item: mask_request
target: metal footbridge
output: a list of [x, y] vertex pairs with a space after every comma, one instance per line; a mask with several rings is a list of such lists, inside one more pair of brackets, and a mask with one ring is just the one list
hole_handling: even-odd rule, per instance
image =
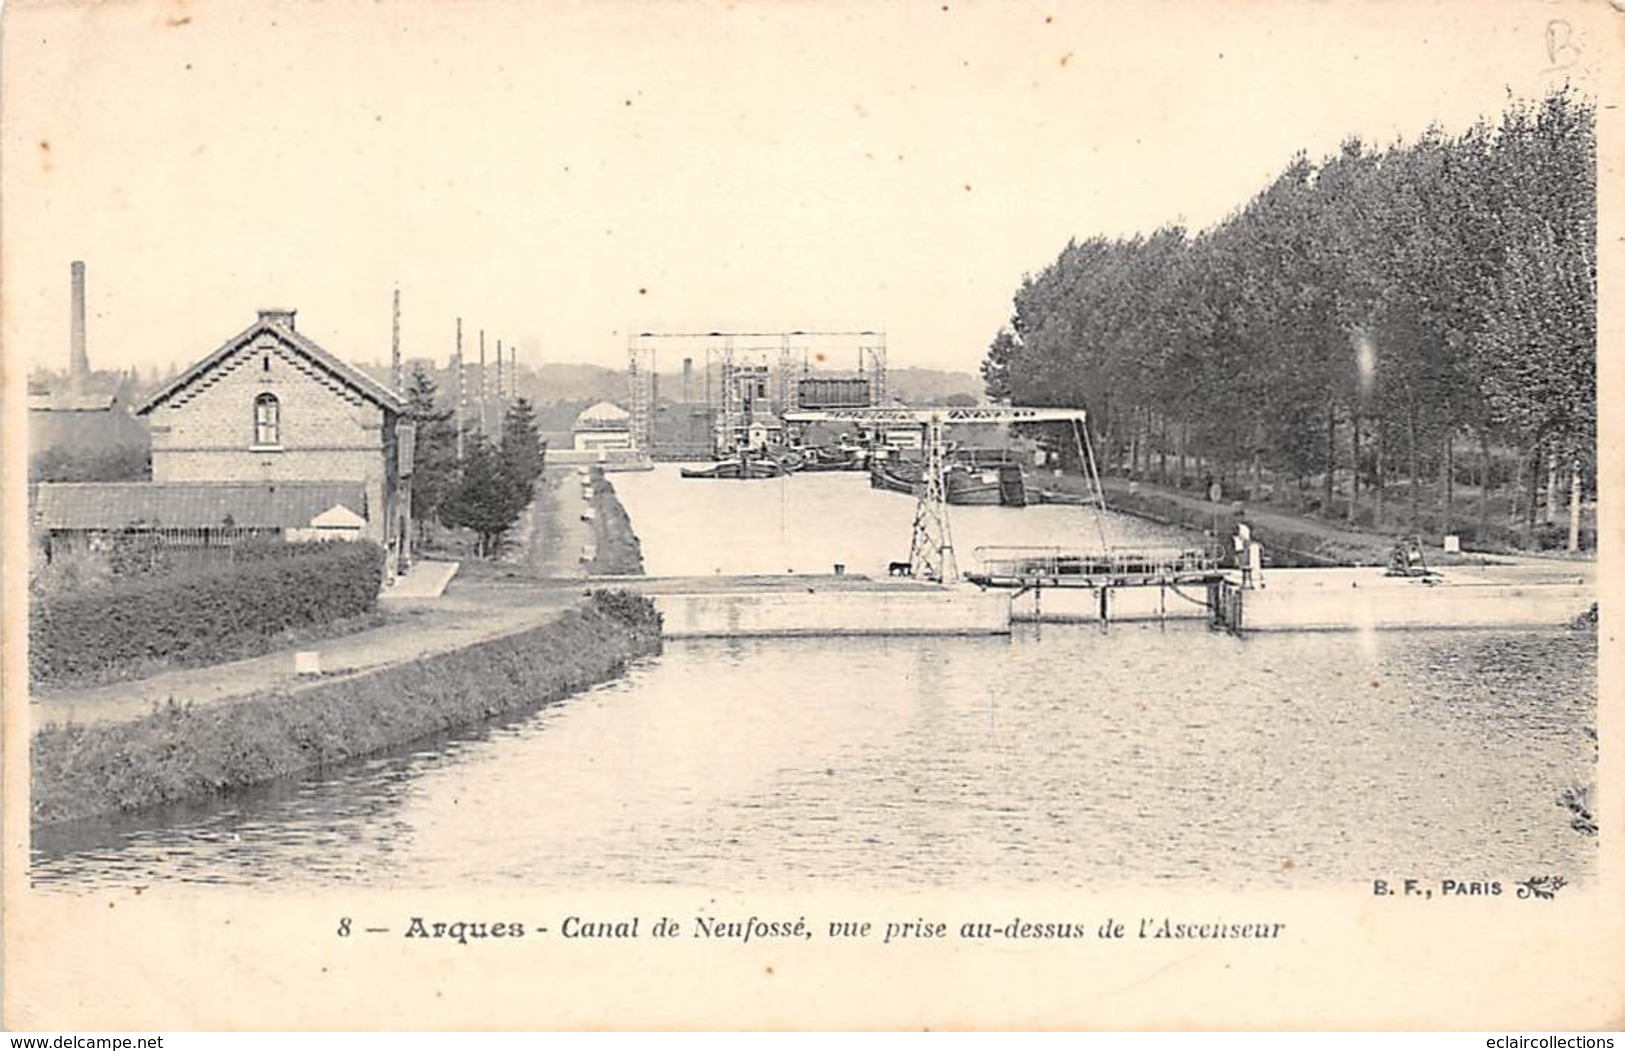
[[1057, 548], [982, 547], [975, 550], [980, 569], [964, 575], [964, 579], [979, 586], [1025, 590], [1040, 588], [1068, 588], [1143, 587], [1216, 584], [1227, 578], [1216, 557], [1198, 550], [1158, 550], [1129, 553], [1076, 553]]

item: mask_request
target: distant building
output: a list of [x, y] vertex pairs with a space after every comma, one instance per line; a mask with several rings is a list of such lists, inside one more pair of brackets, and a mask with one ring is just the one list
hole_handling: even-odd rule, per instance
[[59, 373], [45, 387], [29, 389], [27, 402], [29, 449], [34, 454], [54, 449], [78, 452], [101, 452], [124, 446], [146, 446], [148, 439], [146, 428], [130, 415], [134, 384], [129, 374], [114, 372], [94, 372], [90, 369], [86, 340], [86, 273], [84, 263], [76, 261], [70, 265], [71, 295], [69, 368], [65, 376]]
[[798, 380], [797, 386], [797, 408], [811, 410], [839, 409], [868, 407], [872, 404], [870, 383], [867, 378], [809, 377]]
[[784, 437], [784, 424], [778, 417], [770, 413], [758, 413], [750, 418], [745, 428], [745, 443], [748, 449], [759, 450], [782, 444]]
[[576, 418], [572, 426], [572, 448], [578, 452], [588, 452], [630, 450], [634, 448], [630, 413], [611, 402], [601, 401], [582, 411]]

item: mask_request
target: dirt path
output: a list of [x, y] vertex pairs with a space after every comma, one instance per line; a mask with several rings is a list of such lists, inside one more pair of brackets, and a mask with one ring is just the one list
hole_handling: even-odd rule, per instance
[[580, 513], [591, 505], [581, 499], [579, 475], [570, 467], [550, 467], [545, 471], [537, 498], [527, 512], [531, 517], [531, 530], [525, 550], [525, 562], [538, 577], [558, 579], [582, 579], [587, 575], [580, 559], [581, 548], [593, 540], [592, 524], [582, 519]]

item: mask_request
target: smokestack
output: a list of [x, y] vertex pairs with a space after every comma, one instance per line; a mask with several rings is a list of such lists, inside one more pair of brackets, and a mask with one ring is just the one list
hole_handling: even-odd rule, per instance
[[681, 388], [682, 402], [686, 404], [691, 402], [691, 393], [693, 362], [692, 357], [684, 357], [682, 363], [682, 384]]
[[393, 300], [392, 335], [392, 377], [394, 390], [398, 395], [404, 393], [404, 376], [400, 346], [400, 291], [398, 287], [394, 289]]
[[89, 367], [86, 346], [86, 317], [85, 264], [81, 261], [73, 261], [70, 266], [71, 284], [70, 361], [70, 383], [74, 389], [78, 390], [89, 376]]
[[505, 381], [503, 347], [502, 341], [498, 339], [496, 343], [496, 370], [495, 395], [499, 411], [505, 402]]

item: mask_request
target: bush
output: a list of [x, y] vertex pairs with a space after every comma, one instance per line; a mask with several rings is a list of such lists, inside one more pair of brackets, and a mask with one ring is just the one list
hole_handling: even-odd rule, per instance
[[206, 664], [236, 657], [253, 644], [287, 631], [318, 625], [367, 612], [375, 606], [382, 579], [383, 551], [372, 542], [339, 543], [278, 551], [274, 556], [189, 574], [115, 581], [109, 587], [40, 599], [30, 609], [30, 674], [35, 683], [87, 677], [110, 669], [156, 660], [185, 665]]
[[657, 631], [661, 624], [661, 618], [652, 600], [640, 594], [623, 590], [594, 589], [591, 593], [591, 601], [594, 609], [612, 619], [632, 628], [651, 628]]

